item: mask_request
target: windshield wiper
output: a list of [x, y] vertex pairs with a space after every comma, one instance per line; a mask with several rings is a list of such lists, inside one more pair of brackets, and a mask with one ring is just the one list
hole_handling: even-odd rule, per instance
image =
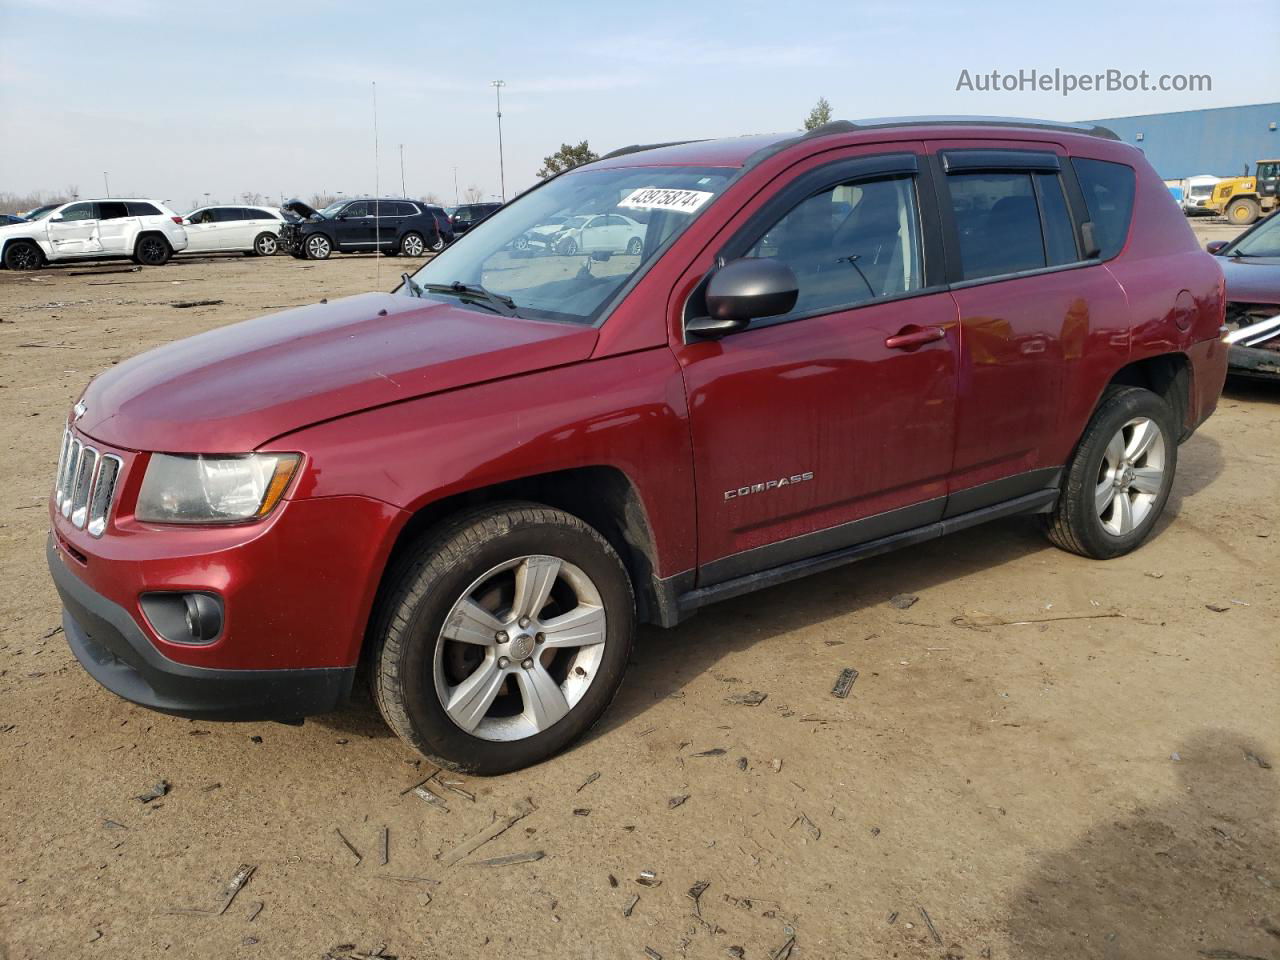
[[409, 273], [405, 271], [402, 275], [404, 287], [409, 290], [412, 296], [419, 298], [423, 297], [423, 288], [414, 281]]
[[489, 308], [505, 316], [518, 316], [515, 301], [509, 297], [495, 293], [478, 284], [470, 285], [457, 281], [447, 284], [426, 284], [419, 288], [434, 292], [451, 293], [467, 300]]

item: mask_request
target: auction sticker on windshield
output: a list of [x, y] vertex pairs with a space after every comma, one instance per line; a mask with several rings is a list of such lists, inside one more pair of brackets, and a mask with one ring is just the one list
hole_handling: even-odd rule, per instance
[[623, 208], [655, 210], [668, 210], [678, 212], [693, 212], [715, 195], [711, 192], [683, 189], [649, 187], [634, 190], [619, 202], [618, 207]]

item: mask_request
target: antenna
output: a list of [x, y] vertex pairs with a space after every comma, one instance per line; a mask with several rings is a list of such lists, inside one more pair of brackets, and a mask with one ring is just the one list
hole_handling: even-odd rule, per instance
[[490, 83], [495, 89], [497, 101], [497, 118], [500, 173], [501, 200], [505, 204], [505, 179], [501, 119], [502, 119], [500, 90], [505, 84], [505, 80], [495, 80]]
[[375, 184], [374, 199], [376, 282], [380, 285], [380, 264], [382, 253], [380, 239], [380, 196], [379, 173], [378, 167], [379, 159], [377, 112], [376, 81], [372, 82], [373, 101], [373, 119], [375, 166], [374, 175]]
[[404, 158], [404, 145], [402, 142], [399, 146], [400, 159], [401, 181], [402, 188], [401, 191], [403, 197], [407, 197], [407, 193], [405, 187]]

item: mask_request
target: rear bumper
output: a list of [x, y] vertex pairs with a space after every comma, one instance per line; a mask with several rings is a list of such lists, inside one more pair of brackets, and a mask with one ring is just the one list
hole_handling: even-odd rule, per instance
[[1280, 379], [1280, 350], [1233, 345], [1229, 348], [1228, 361], [1228, 371], [1231, 375], [1276, 381]]
[[272, 669], [219, 669], [179, 664], [160, 653], [125, 609], [93, 590], [68, 567], [49, 537], [46, 549], [48, 566], [63, 604], [63, 626], [71, 649], [88, 674], [117, 696], [157, 711], [209, 720], [289, 720], [331, 711], [346, 702], [354, 679], [355, 667]]

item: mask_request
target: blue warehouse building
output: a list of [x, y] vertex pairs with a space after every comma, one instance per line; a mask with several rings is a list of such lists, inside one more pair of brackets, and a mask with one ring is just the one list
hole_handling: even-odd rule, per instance
[[1111, 129], [1122, 140], [1142, 150], [1162, 179], [1169, 181], [1205, 174], [1223, 177], [1242, 176], [1246, 167], [1251, 175], [1258, 160], [1280, 159], [1280, 102], [1126, 117], [1102, 118], [1090, 121]]

